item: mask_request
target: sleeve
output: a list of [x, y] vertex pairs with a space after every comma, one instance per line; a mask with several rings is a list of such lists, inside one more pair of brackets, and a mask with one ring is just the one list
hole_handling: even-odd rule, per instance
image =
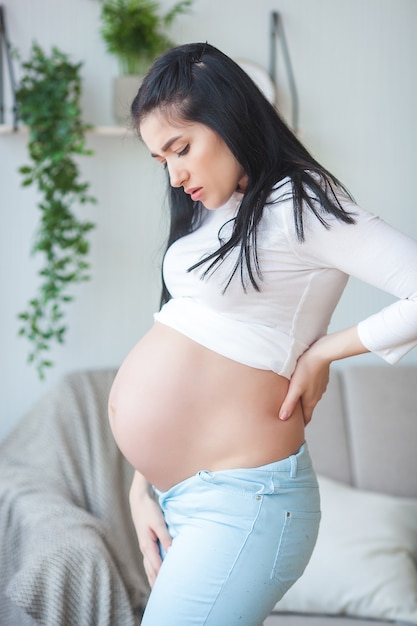
[[305, 217], [305, 241], [296, 244], [298, 255], [318, 266], [335, 268], [395, 296], [397, 301], [358, 323], [359, 337], [367, 349], [381, 357], [389, 363], [395, 363], [417, 344], [417, 241], [395, 229], [373, 214], [349, 203], [344, 206], [354, 216], [355, 224], [347, 224], [332, 216], [325, 216], [330, 228], [325, 228], [310, 211]]

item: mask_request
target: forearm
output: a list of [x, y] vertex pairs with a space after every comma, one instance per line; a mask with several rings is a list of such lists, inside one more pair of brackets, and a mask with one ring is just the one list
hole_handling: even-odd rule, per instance
[[359, 337], [357, 326], [326, 335], [322, 337], [312, 345], [308, 351], [308, 358], [317, 359], [326, 363], [329, 365], [334, 361], [358, 355], [369, 352], [369, 350], [364, 346]]
[[132, 500], [136, 501], [135, 502], [145, 496], [149, 496], [151, 487], [149, 483], [144, 476], [137, 471], [135, 471], [131, 485], [130, 490], [129, 497], [132, 505]]

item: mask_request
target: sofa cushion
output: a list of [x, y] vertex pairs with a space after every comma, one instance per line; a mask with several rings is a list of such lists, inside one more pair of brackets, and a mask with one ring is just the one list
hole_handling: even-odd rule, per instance
[[363, 491], [320, 476], [319, 480], [322, 497], [323, 517], [316, 548], [303, 576], [275, 607], [275, 611], [284, 611], [323, 614], [344, 614], [365, 618], [396, 620], [417, 625], [417, 500], [401, 498]]
[[342, 373], [332, 368], [329, 384], [325, 394], [316, 408], [313, 417], [306, 430], [306, 438], [316, 472], [345, 483], [351, 484], [352, 476], [348, 438], [346, 428], [345, 412], [343, 402]]
[[416, 367], [404, 365], [394, 367], [373, 365], [371, 366], [349, 367], [343, 373], [343, 389], [345, 401], [351, 456], [353, 483], [360, 488], [400, 496], [417, 497], [417, 380]]
[[271, 613], [264, 622], [263, 626], [401, 626], [399, 622], [394, 623], [386, 620], [368, 620], [367, 618], [361, 619], [355, 617], [351, 618], [344, 616], [314, 615], [307, 614], [279, 613]]

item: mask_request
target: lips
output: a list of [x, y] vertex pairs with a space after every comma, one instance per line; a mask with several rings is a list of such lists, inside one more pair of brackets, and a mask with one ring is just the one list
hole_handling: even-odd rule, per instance
[[185, 189], [185, 193], [186, 193], [191, 196], [192, 200], [194, 201], [198, 201], [201, 197], [203, 190], [202, 186], [197, 188], [195, 188]]

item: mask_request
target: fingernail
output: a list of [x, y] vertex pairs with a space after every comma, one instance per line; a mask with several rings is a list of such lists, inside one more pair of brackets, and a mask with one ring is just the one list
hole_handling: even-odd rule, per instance
[[287, 411], [284, 411], [280, 413], [279, 418], [284, 421], [289, 417], [289, 415]]

